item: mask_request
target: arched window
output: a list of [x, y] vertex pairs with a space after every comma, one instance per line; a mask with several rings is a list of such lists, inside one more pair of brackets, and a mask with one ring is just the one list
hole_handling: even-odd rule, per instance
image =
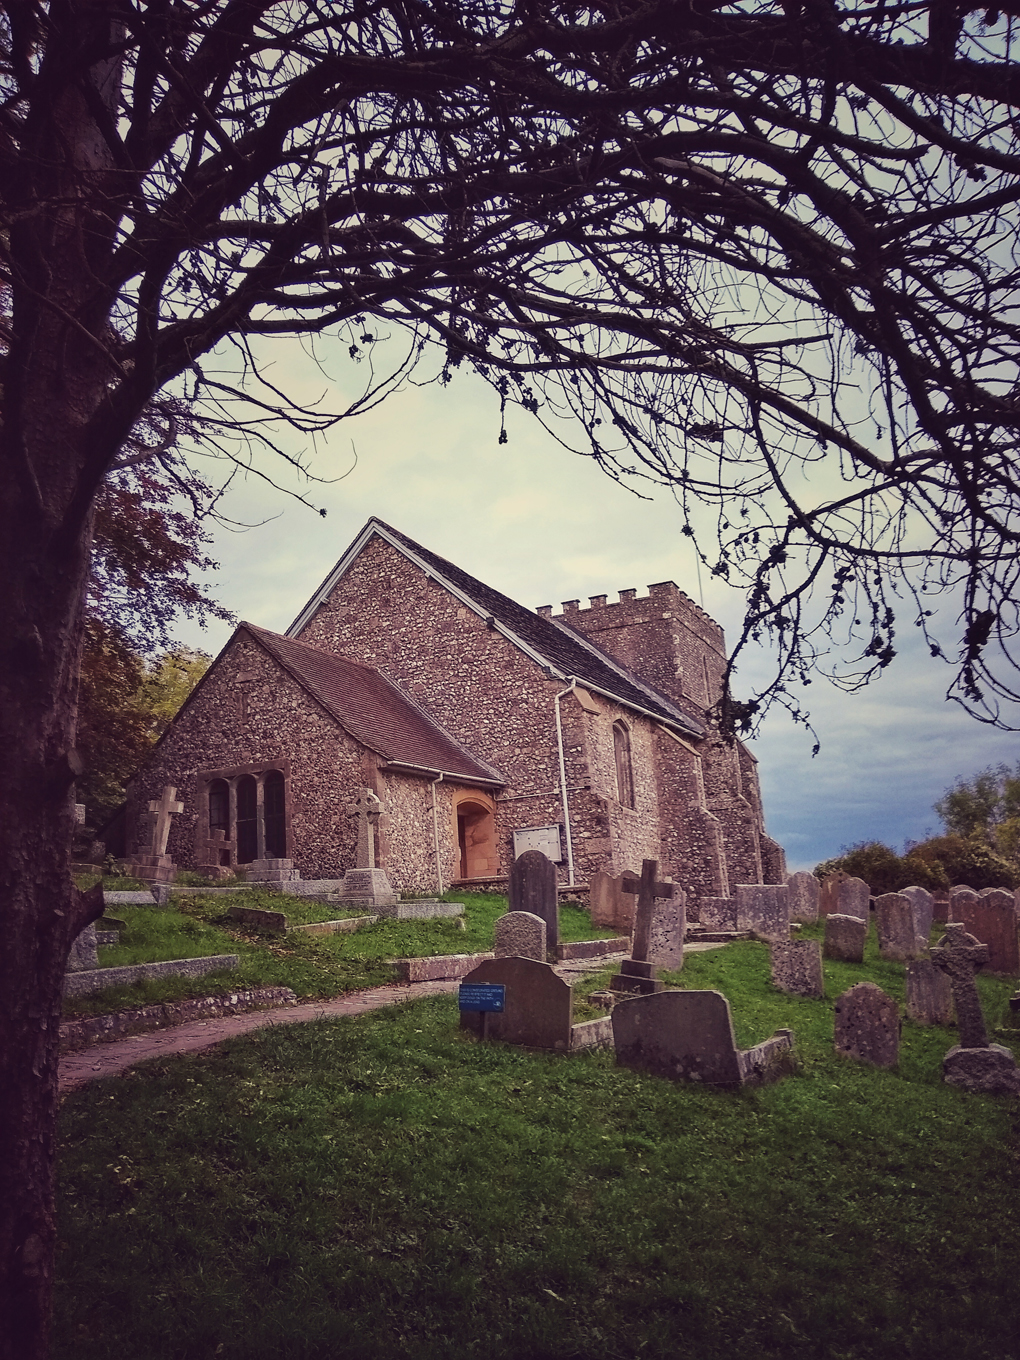
[[270, 770], [265, 777], [264, 793], [265, 857], [270, 858], [286, 858], [285, 781], [283, 773], [276, 770]]
[[624, 722], [618, 721], [613, 724], [614, 750], [619, 803], [630, 808], [634, 808], [634, 793], [629, 732]]
[[211, 832], [223, 831], [225, 839], [229, 839], [230, 822], [229, 811], [229, 786], [226, 780], [220, 779], [214, 779], [209, 786], [209, 828]]
[[253, 862], [258, 856], [257, 811], [257, 782], [251, 775], [246, 775], [237, 782], [236, 827], [237, 861], [240, 865]]

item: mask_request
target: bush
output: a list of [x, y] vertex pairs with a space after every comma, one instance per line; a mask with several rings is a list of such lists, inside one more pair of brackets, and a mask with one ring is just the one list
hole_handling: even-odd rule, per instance
[[911, 848], [909, 857], [931, 864], [937, 863], [944, 871], [950, 885], [967, 885], [979, 891], [991, 887], [1016, 888], [1020, 879], [1015, 868], [994, 852], [986, 842], [976, 837], [965, 838], [956, 834], [931, 839]]
[[873, 895], [899, 891], [906, 886], [920, 886], [933, 893], [957, 885], [967, 885], [979, 891], [988, 887], [1016, 888], [1020, 882], [1020, 874], [981, 838], [950, 835], [934, 838], [910, 847], [906, 855], [900, 858], [890, 847], [878, 842], [863, 842], [845, 849], [842, 855], [816, 865], [814, 872], [821, 880], [839, 870], [868, 882]]

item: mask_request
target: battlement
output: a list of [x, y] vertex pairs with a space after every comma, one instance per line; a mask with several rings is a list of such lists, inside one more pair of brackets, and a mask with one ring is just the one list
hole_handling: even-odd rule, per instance
[[552, 604], [539, 606], [536, 611], [540, 617], [548, 619], [560, 618], [583, 631], [625, 626], [638, 626], [652, 618], [670, 617], [689, 628], [710, 645], [722, 652], [724, 644], [722, 628], [707, 613], [671, 580], [648, 585], [646, 595], [639, 596], [636, 588], [620, 589], [617, 601], [610, 603], [607, 593], [590, 596], [587, 608], [582, 608], [579, 599], [562, 601], [560, 614], [554, 616]]

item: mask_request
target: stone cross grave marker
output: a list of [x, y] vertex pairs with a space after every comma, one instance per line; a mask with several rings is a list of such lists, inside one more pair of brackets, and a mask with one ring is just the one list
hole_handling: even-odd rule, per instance
[[360, 788], [353, 802], [347, 806], [346, 810], [349, 815], [358, 817], [358, 833], [356, 866], [357, 870], [371, 870], [376, 867], [374, 825], [378, 821], [382, 811], [382, 804], [378, 797], [367, 788]]
[[931, 961], [949, 976], [957, 1017], [961, 1048], [982, 1048], [988, 1046], [988, 1039], [974, 978], [975, 972], [988, 961], [989, 948], [967, 932], [963, 923], [947, 923], [945, 935], [931, 951]]
[[949, 1084], [977, 1093], [1020, 1095], [1020, 1072], [1010, 1049], [1002, 1045], [989, 1044], [973, 974], [989, 959], [990, 949], [969, 933], [964, 923], [948, 922], [942, 939], [931, 951], [931, 961], [949, 976], [956, 1011], [960, 1042], [947, 1052], [943, 1060], [943, 1078]]
[[558, 932], [558, 908], [556, 870], [554, 865], [540, 850], [524, 851], [514, 862], [510, 874], [508, 895], [510, 910], [528, 912], [540, 917], [546, 923], [546, 943], [549, 951], [554, 951], [559, 943]]
[[160, 799], [150, 801], [148, 805], [149, 812], [154, 815], [152, 839], [152, 853], [161, 856], [166, 854], [172, 814], [184, 813], [184, 803], [176, 801], [176, 787], [166, 785]]
[[643, 863], [641, 876], [625, 873], [621, 880], [621, 891], [637, 894], [637, 902], [631, 956], [621, 964], [620, 972], [610, 981], [610, 991], [650, 993], [662, 990], [662, 984], [654, 978], [654, 965], [649, 959], [656, 899], [672, 899], [677, 886], [671, 882], [658, 882], [656, 878], [658, 867], [658, 861], [646, 859]]

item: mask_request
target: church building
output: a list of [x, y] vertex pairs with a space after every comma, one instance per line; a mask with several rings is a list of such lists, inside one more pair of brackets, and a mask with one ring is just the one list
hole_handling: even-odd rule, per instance
[[376, 858], [396, 891], [442, 892], [453, 885], [504, 881], [517, 853], [539, 847], [557, 863], [561, 882], [583, 884], [594, 871], [638, 870], [651, 857], [688, 892], [688, 898], [730, 896], [735, 884], [784, 882], [783, 850], [765, 834], [755, 759], [744, 744], [722, 740], [710, 721], [726, 665], [722, 630], [671, 581], [620, 593], [618, 603], [596, 594], [585, 608], [569, 600], [555, 616], [550, 606], [530, 611], [383, 522], [372, 518], [283, 635], [242, 622], [129, 786], [128, 849], [143, 845], [147, 803], [173, 784], [185, 811], [174, 819], [168, 849], [177, 867], [238, 867], [269, 859], [290, 859], [304, 879], [339, 879], [356, 864], [357, 819], [349, 810], [360, 789], [368, 788], [382, 803]]

